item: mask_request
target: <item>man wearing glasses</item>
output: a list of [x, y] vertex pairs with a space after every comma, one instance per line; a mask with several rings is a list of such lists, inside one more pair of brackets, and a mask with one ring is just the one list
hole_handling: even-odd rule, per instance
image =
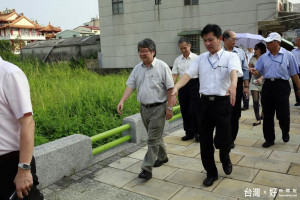
[[[203, 29], [201, 33], [205, 46], [208, 51], [199, 55], [197, 59], [175, 85], [173, 89], [172, 95], [176, 97], [178, 90], [188, 83], [189, 80], [196, 75], [199, 76], [201, 100], [200, 101], [200, 109], [199, 109], [201, 121], [201, 130], [199, 135], [200, 139], [200, 146], [202, 163], [207, 173], [207, 178], [203, 181], [203, 185], [208, 186], [213, 185], [214, 181], [218, 179], [218, 172], [215, 164], [214, 155], [215, 148], [219, 150], [219, 154], [223, 169], [226, 175], [232, 174], [232, 164], [229, 157], [231, 140], [231, 116], [232, 106], [234, 106], [236, 97], [237, 77], [243, 75], [241, 70], [240, 63], [238, 56], [235, 54], [224, 50], [221, 45], [222, 37], [222, 30], [217, 24], [208, 24]], [[213, 137], [214, 130], [216, 127], [215, 137]]]
[[235, 46], [237, 39], [235, 32], [231, 30], [225, 30], [223, 34], [224, 49], [227, 51], [233, 52], [233, 53], [237, 54], [240, 60], [240, 65], [241, 69], [243, 72], [243, 77], [238, 78], [237, 88], [236, 93], [236, 102], [234, 106], [232, 111], [231, 122], [231, 127], [232, 139], [231, 148], [234, 148], [234, 142], [237, 136], [239, 128], [239, 120], [241, 116], [241, 101], [243, 97], [243, 93], [248, 99], [249, 97], [249, 70], [247, 60], [245, 54], [243, 50], [236, 47]]
[[164, 62], [156, 58], [156, 44], [150, 39], [145, 39], [138, 43], [138, 50], [139, 56], [142, 62], [136, 65], [132, 71], [127, 81], [127, 87], [117, 107], [117, 112], [121, 114], [124, 102], [129, 98], [135, 88], [137, 89], [137, 100], [141, 103], [140, 108], [141, 117], [148, 134], [148, 141], [147, 139], [148, 149], [142, 165], [142, 170], [138, 177], [147, 180], [152, 179], [152, 168], [161, 166], [164, 163], [168, 162], [168, 159], [162, 136], [165, 123], [165, 120], [172, 118], [172, 105], [176, 105], [176, 102], [171, 102], [171, 94], [174, 84], [171, 71], [168, 65]]
[[288, 142], [290, 138], [289, 134], [290, 126], [290, 115], [289, 98], [291, 90], [289, 79], [291, 76], [297, 87], [297, 94], [300, 98], [300, 83], [298, 75], [299, 71], [295, 58], [292, 53], [281, 47], [280, 48], [281, 37], [278, 33], [274, 32], [269, 34], [265, 40], [267, 48], [270, 51], [260, 56], [254, 68], [251, 68], [251, 73], [255, 76], [259, 76], [263, 75], [265, 80], [262, 90], [262, 104], [264, 115], [263, 132], [265, 140], [262, 146], [266, 148], [274, 145], [275, 138], [274, 119], [275, 111], [278, 121], [279, 119], [279, 125], [282, 131], [282, 138], [283, 142]]

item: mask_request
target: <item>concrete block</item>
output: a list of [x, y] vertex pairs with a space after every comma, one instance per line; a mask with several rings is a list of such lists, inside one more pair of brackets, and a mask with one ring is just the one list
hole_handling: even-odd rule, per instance
[[88, 167], [92, 165], [93, 161], [92, 153], [92, 149], [90, 137], [83, 135], [75, 134], [35, 147], [34, 155], [36, 160], [37, 172], [39, 179], [40, 184], [38, 188], [44, 188], [63, 178], [65, 176], [69, 176]]
[[[131, 142], [137, 143], [138, 144], [147, 141], [148, 135], [145, 127], [142, 121], [140, 113], [133, 115], [127, 117], [123, 119], [122, 124], [127, 124], [129, 123], [131, 127], [130, 129], [123, 132], [123, 135], [131, 135]], [[169, 126], [169, 121], [166, 121], [164, 129], [164, 131], [168, 130], [170, 125]]]

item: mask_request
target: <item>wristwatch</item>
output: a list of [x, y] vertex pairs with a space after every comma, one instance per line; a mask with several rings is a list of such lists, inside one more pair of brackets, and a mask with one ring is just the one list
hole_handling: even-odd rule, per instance
[[32, 167], [28, 164], [24, 163], [20, 163], [19, 162], [18, 167], [24, 170], [30, 170], [31, 168]]
[[168, 110], [172, 111], [173, 109], [173, 107], [167, 107]]

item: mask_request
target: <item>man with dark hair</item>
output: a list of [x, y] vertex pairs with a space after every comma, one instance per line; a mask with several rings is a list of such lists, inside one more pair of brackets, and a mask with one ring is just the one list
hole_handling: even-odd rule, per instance
[[237, 39], [235, 32], [231, 30], [225, 30], [223, 34], [224, 49], [227, 51], [233, 52], [233, 53], [237, 54], [240, 60], [240, 65], [241, 69], [243, 72], [243, 77], [238, 78], [237, 88], [236, 95], [236, 102], [232, 110], [231, 123], [231, 127], [232, 139], [231, 148], [234, 148], [234, 142], [237, 136], [239, 128], [239, 120], [241, 116], [241, 102], [243, 97], [243, 93], [248, 99], [249, 97], [249, 72], [248, 63], [245, 54], [243, 50], [235, 47], [235, 46]]
[[[291, 52], [294, 56], [296, 60], [299, 70], [300, 68], [300, 37], [297, 37], [295, 42], [295, 46], [296, 44], [297, 48], [293, 49]], [[294, 106], [300, 106], [300, 99], [297, 94], [298, 93], [297, 91], [297, 87], [294, 81], [293, 82], [293, 87], [295, 95], [296, 103], [295, 102]], [[300, 74], [298, 74], [299, 79], [300, 78]]]
[[37, 188], [38, 182], [38, 178], [36, 175], [36, 167], [33, 155], [34, 145], [34, 125], [32, 106], [30, 96], [30, 91], [28, 81], [24, 73], [21, 69], [14, 65], [1, 59], [0, 56], [0, 137], [0, 199], [9, 199], [16, 190], [16, 192], [19, 199], [38, 200], [43, 199], [43, 196]]
[[283, 142], [288, 142], [290, 138], [289, 134], [290, 126], [290, 111], [289, 98], [291, 90], [289, 79], [291, 76], [295, 83], [298, 97], [300, 97], [300, 92], [299, 69], [293, 54], [280, 46], [281, 40], [281, 36], [275, 32], [271, 32], [265, 40], [267, 48], [269, 51], [261, 56], [256, 63], [255, 68], [251, 68], [252, 75], [257, 76], [263, 75], [264, 79], [264, 83], [262, 89], [262, 105], [264, 114], [263, 131], [265, 141], [262, 146], [267, 148], [273, 145], [275, 140], [274, 118], [275, 112], [282, 132], [282, 138]]
[[[199, 89], [199, 80], [198, 75], [195, 75], [185, 86], [180, 89], [178, 94], [183, 121], [183, 125], [185, 132], [185, 136], [182, 137], [182, 140], [185, 141], [195, 138], [195, 142], [199, 142], [199, 130], [198, 117], [199, 119], [198, 110], [198, 105], [200, 100]], [[173, 65], [172, 74], [174, 83], [176, 83], [178, 76], [183, 77], [182, 76], [196, 59], [198, 56], [190, 51], [191, 47], [191, 44], [188, 38], [182, 38], [178, 41], [178, 45], [181, 51], [182, 55], [176, 58]]]
[[138, 50], [139, 56], [142, 62], [136, 65], [132, 71], [127, 81], [127, 87], [117, 107], [117, 112], [121, 114], [124, 102], [129, 98], [134, 89], [137, 89], [137, 100], [141, 103], [140, 110], [142, 120], [148, 134], [148, 141], [147, 139], [148, 149], [142, 165], [142, 170], [138, 177], [147, 180], [152, 179], [152, 168], [161, 166], [164, 163], [168, 162], [168, 159], [162, 136], [163, 131], [166, 119], [169, 120], [172, 116], [172, 107], [176, 102], [171, 101], [171, 93], [174, 85], [170, 68], [166, 63], [156, 58], [156, 44], [150, 39], [145, 39], [138, 43]]
[[[203, 29], [201, 33], [205, 46], [208, 52], [202, 53], [175, 85], [172, 92], [173, 98], [177, 95], [179, 89], [185, 85], [193, 76], [198, 75], [200, 83], [200, 92], [201, 96], [199, 112], [200, 112], [200, 118], [201, 130], [199, 135], [200, 139], [200, 147], [202, 163], [207, 173], [207, 177], [203, 182], [204, 186], [209, 186], [213, 185], [214, 181], [218, 179], [218, 172], [215, 164], [214, 155], [215, 148], [219, 149], [220, 160], [225, 174], [229, 175], [232, 171], [232, 166], [229, 155], [230, 151], [231, 137], [231, 113], [232, 107], [235, 103], [236, 93], [237, 77], [242, 75], [242, 71], [240, 67], [240, 62], [238, 56], [235, 54], [224, 50], [221, 45], [222, 37], [222, 30], [218, 25], [212, 24], [208, 24]], [[214, 129], [216, 129], [215, 133], [215, 137], [213, 137]]]

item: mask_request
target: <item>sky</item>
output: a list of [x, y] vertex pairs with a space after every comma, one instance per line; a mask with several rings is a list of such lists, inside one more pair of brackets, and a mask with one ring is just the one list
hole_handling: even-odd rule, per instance
[[23, 13], [28, 19], [33, 20], [37, 20], [40, 25], [47, 26], [50, 22], [53, 26], [58, 27], [58, 26], [63, 30], [69, 29], [73, 29], [81, 25], [86, 22], [88, 22], [93, 18], [99, 15], [98, 6], [98, 0], [0, 0], [0, 11], [7, 9], [16, 9], [16, 13]]

